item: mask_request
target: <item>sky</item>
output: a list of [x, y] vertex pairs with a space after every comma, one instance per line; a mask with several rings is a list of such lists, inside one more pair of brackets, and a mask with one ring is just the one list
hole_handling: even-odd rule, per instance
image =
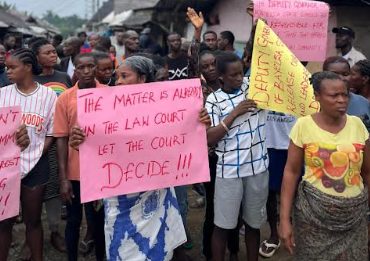
[[[4, 0], [0, 0], [0, 2], [5, 2], [9, 4], [15, 4], [16, 8], [20, 11], [26, 11], [40, 17], [45, 14], [47, 10], [51, 10], [55, 13], [62, 17], [71, 15], [75, 14], [83, 18], [85, 17], [86, 4], [86, 0]], [[107, 0], [101, 0], [100, 5], [105, 1]]]

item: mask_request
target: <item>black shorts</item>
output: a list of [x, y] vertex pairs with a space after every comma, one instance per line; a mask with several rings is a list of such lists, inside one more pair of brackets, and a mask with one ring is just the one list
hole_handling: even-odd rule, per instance
[[21, 185], [31, 189], [42, 185], [46, 185], [49, 179], [49, 175], [50, 171], [49, 166], [49, 162], [48, 153], [45, 153], [40, 159], [38, 163], [35, 166], [26, 176], [26, 177], [21, 180]]

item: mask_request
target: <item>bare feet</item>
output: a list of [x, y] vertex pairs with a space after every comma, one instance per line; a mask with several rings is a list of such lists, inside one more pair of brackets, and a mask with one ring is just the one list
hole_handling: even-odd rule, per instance
[[59, 232], [52, 232], [50, 238], [50, 242], [53, 247], [58, 251], [64, 253], [68, 252], [67, 251], [65, 240], [60, 234]]
[[30, 249], [26, 243], [25, 241], [22, 247], [21, 254], [21, 260], [24, 261], [31, 261], [31, 254]]

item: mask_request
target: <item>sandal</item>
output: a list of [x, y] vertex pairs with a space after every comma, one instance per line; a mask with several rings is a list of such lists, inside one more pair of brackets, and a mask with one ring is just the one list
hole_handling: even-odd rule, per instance
[[259, 254], [264, 257], [268, 258], [273, 256], [278, 248], [279, 248], [281, 244], [280, 239], [278, 244], [270, 243], [267, 242], [267, 240], [264, 240], [261, 245], [259, 249]]
[[82, 240], [79, 245], [79, 251], [84, 255], [86, 255], [91, 252], [93, 247], [94, 241], [92, 240], [87, 241], [87, 242], [84, 240]]

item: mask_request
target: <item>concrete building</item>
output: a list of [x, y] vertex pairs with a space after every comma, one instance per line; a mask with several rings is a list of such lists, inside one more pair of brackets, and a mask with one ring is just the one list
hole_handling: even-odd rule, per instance
[[[109, 14], [110, 19], [105, 19], [110, 22], [109, 28], [113, 30], [122, 30], [133, 29], [139, 31], [148, 26], [154, 31], [157, 41], [164, 44], [166, 36], [169, 32], [176, 31], [190, 39], [193, 33], [193, 29], [186, 17], [186, 11], [187, 7], [193, 7], [198, 11], [202, 11], [206, 20], [206, 25], [204, 29], [213, 30], [218, 33], [225, 30], [230, 30], [234, 33], [236, 40], [235, 45], [236, 49], [242, 51], [250, 35], [252, 24], [252, 19], [247, 13], [247, 7], [251, 0], [139, 0], [110, 0], [110, 9], [114, 12]], [[327, 57], [337, 53], [335, 46], [335, 36], [331, 31], [332, 28], [338, 26], [350, 26], [356, 33], [355, 47], [361, 51], [370, 59], [370, 28], [367, 15], [370, 13], [370, 0], [325, 0], [331, 7], [331, 14], [329, 20], [328, 34]]]

